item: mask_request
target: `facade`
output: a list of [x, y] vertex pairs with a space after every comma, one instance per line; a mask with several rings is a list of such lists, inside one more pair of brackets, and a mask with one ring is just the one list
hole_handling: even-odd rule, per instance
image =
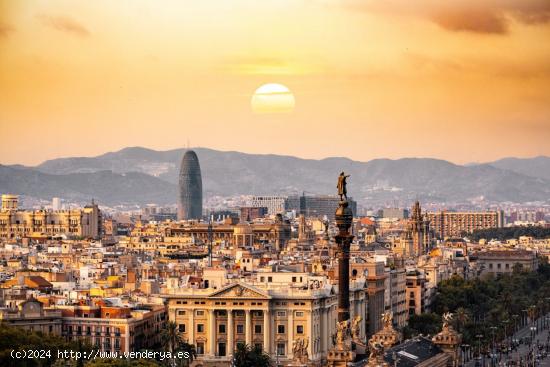
[[385, 208], [381, 210], [380, 209], [379, 215], [380, 217], [394, 219], [407, 219], [409, 216], [409, 210], [407, 209], [393, 208]]
[[[326, 217], [331, 221], [335, 219], [335, 212], [338, 207], [340, 200], [339, 195], [313, 195], [309, 196], [304, 195], [300, 196], [291, 196], [287, 198], [285, 207], [288, 212], [293, 210], [297, 213], [305, 215], [307, 217], [313, 217], [322, 218]], [[357, 210], [357, 203], [350, 197], [347, 201], [355, 217]]]
[[17, 308], [11, 308], [0, 309], [0, 322], [29, 331], [41, 332], [45, 334], [50, 334], [61, 335], [62, 325], [62, 314], [60, 310], [44, 309], [42, 303], [35, 299], [32, 298], [19, 304]]
[[496, 275], [510, 273], [519, 265], [519, 271], [535, 271], [538, 267], [538, 260], [535, 252], [531, 251], [516, 249], [518, 250], [491, 250], [481, 251], [474, 254], [471, 256], [477, 260], [475, 260], [481, 276], [482, 275], [489, 273]]
[[19, 305], [18, 309], [6, 309], [0, 310], [0, 321], [31, 331], [39, 331], [62, 336], [68, 341], [81, 340], [86, 341], [96, 349], [104, 352], [109, 351], [130, 352], [161, 345], [160, 334], [166, 323], [167, 318], [165, 305], [146, 305], [135, 308], [122, 307], [94, 306], [58, 306], [54, 308], [45, 308], [42, 303], [32, 298]]
[[161, 343], [160, 337], [161, 331], [164, 327], [167, 319], [166, 308], [162, 305], [151, 305], [132, 309], [120, 307], [90, 306], [59, 306], [63, 314], [62, 325], [62, 335], [68, 340], [85, 340], [95, 348], [104, 351], [112, 351], [129, 352], [153, 347]]
[[[218, 290], [212, 289], [180, 289], [172, 294], [162, 295], [167, 299], [169, 319], [177, 323], [184, 339], [196, 346], [198, 358], [204, 365], [229, 365], [231, 355], [237, 344], [242, 343], [260, 347], [281, 363], [293, 359], [293, 343], [297, 340], [307, 340], [307, 347], [309, 358], [314, 365], [322, 365], [332, 344], [332, 336], [336, 331], [337, 297], [332, 286], [326, 283], [317, 287], [289, 287], [288, 283], [277, 281], [277, 276], [286, 274], [270, 273], [265, 278], [266, 283], [234, 283]], [[366, 293], [362, 283], [353, 283], [350, 292], [351, 312], [353, 316], [360, 315], [365, 319], [367, 310]], [[364, 323], [361, 328], [361, 333], [364, 337], [366, 331]]]
[[97, 204], [92, 201], [92, 204], [80, 209], [72, 209], [55, 211], [51, 210], [19, 210], [17, 206], [17, 197], [12, 195], [2, 195], [2, 209], [0, 212], [0, 238], [7, 239], [27, 238], [34, 237], [39, 238], [61, 236], [98, 239], [102, 231], [102, 216]]
[[451, 237], [457, 237], [461, 236], [463, 232], [471, 233], [475, 230], [493, 228], [500, 228], [504, 226], [504, 213], [501, 211], [475, 212], [457, 212], [444, 211], [436, 213], [428, 213], [427, 216], [430, 223], [430, 227], [440, 239], [445, 239]]
[[252, 207], [266, 207], [269, 215], [279, 214], [284, 212], [285, 206], [286, 197], [282, 196], [254, 196], [250, 199], [249, 206]]
[[430, 293], [427, 284], [425, 275], [417, 270], [412, 270], [406, 272], [406, 303], [408, 307], [409, 316], [416, 314], [416, 316], [429, 311], [429, 307]]
[[[219, 241], [223, 241], [228, 245], [241, 246], [265, 243], [272, 243], [276, 249], [280, 250], [284, 248], [291, 235], [291, 230], [290, 223], [279, 217], [272, 223], [262, 223], [240, 224], [225, 223], [221, 224], [214, 223], [212, 226], [212, 238], [214, 242]], [[190, 237], [207, 244], [208, 238], [208, 223], [195, 223], [193, 224], [175, 224], [165, 229], [165, 237]], [[249, 233], [248, 237], [244, 236]]]
[[181, 162], [179, 178], [179, 186], [178, 209], [177, 216], [178, 220], [201, 219], [202, 217], [202, 181], [200, 165], [198, 158], [195, 152], [191, 150], [187, 150], [184, 155]]
[[393, 316], [393, 322], [395, 327], [401, 328], [405, 326], [408, 320], [408, 309], [406, 299], [406, 272], [404, 267], [387, 267], [386, 270], [387, 277], [385, 283], [385, 312], [391, 312]]
[[258, 218], [262, 218], [266, 216], [268, 213], [268, 208], [266, 207], [241, 207], [240, 210], [240, 221], [242, 222], [251, 221]]

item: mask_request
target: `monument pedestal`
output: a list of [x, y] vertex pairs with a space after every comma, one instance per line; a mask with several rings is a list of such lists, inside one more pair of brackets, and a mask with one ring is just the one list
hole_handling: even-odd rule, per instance
[[349, 363], [354, 362], [355, 358], [355, 352], [348, 350], [343, 350], [333, 349], [328, 352], [327, 362], [328, 366], [333, 367], [347, 367]]

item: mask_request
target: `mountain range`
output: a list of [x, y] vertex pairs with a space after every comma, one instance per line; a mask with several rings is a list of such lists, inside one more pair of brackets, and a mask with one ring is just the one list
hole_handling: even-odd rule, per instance
[[[463, 202], [481, 199], [492, 202], [517, 202], [550, 201], [550, 157], [539, 157], [526, 159], [506, 158], [494, 162], [462, 166], [443, 160], [427, 158], [377, 159], [366, 162], [354, 161], [347, 158], [335, 157], [317, 160], [278, 155], [249, 154], [231, 151], [227, 152], [204, 148], [195, 148], [201, 166], [205, 198], [213, 195], [228, 196], [243, 194], [336, 194], [336, 177], [342, 171], [351, 174], [348, 184], [349, 194], [364, 205], [417, 199], [433, 202]], [[140, 147], [132, 147], [94, 157], [76, 157], [48, 160], [35, 167], [0, 165], [0, 192], [20, 194], [48, 200], [55, 195], [71, 201], [89, 201], [92, 197], [104, 205], [153, 203], [162, 204], [175, 204], [176, 198], [179, 164], [185, 149], [157, 151]]]

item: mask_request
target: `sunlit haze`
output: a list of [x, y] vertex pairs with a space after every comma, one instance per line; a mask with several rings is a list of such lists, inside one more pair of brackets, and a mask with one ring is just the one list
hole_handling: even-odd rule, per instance
[[[0, 0], [0, 121], [1, 127], [0, 164], [34, 164], [61, 156], [91, 156], [133, 145], [162, 150], [184, 147], [189, 141], [192, 146], [257, 153], [286, 154], [309, 158], [344, 156], [363, 161], [375, 158], [436, 157], [459, 163], [494, 160], [506, 156], [525, 157], [550, 154], [550, 5], [546, 0], [492, 0], [444, 2], [428, 0], [410, 1], [281, 0], [271, 1], [18, 1]], [[273, 83], [288, 87], [292, 100], [270, 102], [257, 114], [252, 96], [260, 86]]]

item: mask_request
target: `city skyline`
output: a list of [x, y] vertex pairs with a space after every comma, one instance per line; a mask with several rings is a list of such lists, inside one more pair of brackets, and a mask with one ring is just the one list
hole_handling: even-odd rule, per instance
[[[345, 156], [363, 162], [374, 158], [433, 157], [461, 163], [490, 161], [507, 156], [528, 157], [550, 154], [550, 108], [547, 103], [550, 93], [548, 4], [541, 0], [517, 1], [458, 1], [449, 6], [426, 0], [413, 7], [400, 1], [388, 3], [325, 0], [321, 1], [268, 1], [252, 5], [246, 2], [206, 2], [194, 3], [166, 2], [161, 6], [138, 0], [129, 7], [124, 3], [100, 2], [2, 2], [0, 20], [0, 68], [10, 72], [0, 73], [0, 117], [5, 135], [25, 137], [25, 145], [18, 139], [7, 139], [0, 149], [3, 164], [32, 164], [62, 156], [92, 156], [127, 146], [144, 146], [164, 150], [183, 146], [188, 139], [193, 145], [255, 153], [275, 153], [317, 159], [329, 156]], [[279, 83], [290, 90], [293, 106], [282, 113], [256, 113], [250, 104], [256, 90], [269, 83]], [[335, 124], [345, 126], [346, 148], [332, 144]]]

